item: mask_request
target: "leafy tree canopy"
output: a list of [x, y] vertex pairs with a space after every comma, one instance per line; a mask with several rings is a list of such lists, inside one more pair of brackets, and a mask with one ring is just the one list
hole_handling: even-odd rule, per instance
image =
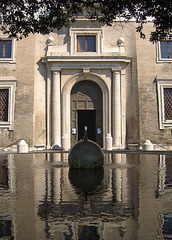
[[89, 19], [97, 20], [106, 24], [111, 25], [116, 18], [124, 19], [126, 21], [133, 19], [138, 23], [136, 31], [140, 32], [140, 36], [144, 38], [143, 26], [150, 18], [154, 25], [154, 31], [151, 32], [150, 41], [154, 42], [166, 38], [172, 39], [172, 1], [164, 0], [113, 0], [15, 0], [0, 0], [0, 16], [1, 24], [0, 29], [5, 33], [9, 34], [9, 36], [18, 38], [27, 37], [29, 33], [37, 33], [48, 34], [55, 29], [59, 29], [69, 24], [70, 21], [74, 21], [77, 16], [84, 15]]

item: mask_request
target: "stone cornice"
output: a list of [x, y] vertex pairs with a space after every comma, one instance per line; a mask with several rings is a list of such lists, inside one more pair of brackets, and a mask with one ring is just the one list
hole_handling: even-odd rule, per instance
[[13, 76], [0, 76], [0, 81], [17, 81], [17, 79]]
[[42, 58], [42, 62], [45, 63], [50, 63], [54, 65], [57, 65], [57, 68], [115, 68], [121, 65], [122, 64], [128, 64], [131, 62], [131, 58], [129, 57], [117, 56], [113, 57], [115, 56], [47, 56]]

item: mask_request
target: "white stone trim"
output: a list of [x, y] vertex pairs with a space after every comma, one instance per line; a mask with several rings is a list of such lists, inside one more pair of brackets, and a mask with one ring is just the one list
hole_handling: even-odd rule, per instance
[[157, 63], [161, 63], [172, 62], [172, 58], [161, 58], [161, 50], [160, 41], [156, 43], [156, 53]]
[[[68, 79], [64, 86], [62, 90], [62, 137], [65, 136], [68, 140], [66, 149], [70, 149], [71, 145], [71, 125], [70, 108], [71, 110], [70, 102], [70, 98], [72, 87], [78, 82], [86, 80], [84, 74], [82, 73], [77, 73]], [[87, 74], [89, 80], [94, 82], [99, 86], [102, 91], [103, 99], [103, 147], [105, 147], [105, 138], [108, 133], [112, 134], [111, 133], [111, 102], [110, 104], [111, 95], [110, 91], [107, 86], [104, 80], [97, 75], [98, 74], [89, 73]]]
[[16, 61], [16, 53], [15, 55], [16, 51], [16, 40], [15, 38], [9, 39], [9, 38], [8, 36], [0, 35], [0, 40], [11, 40], [12, 42], [11, 57], [12, 58], [0, 58], [0, 63], [5, 63], [3, 62], [8, 63], [15, 63]]
[[165, 75], [160, 75], [156, 77], [157, 85], [158, 102], [159, 116], [159, 127], [160, 129], [164, 129], [167, 128], [172, 129], [172, 120], [165, 120], [164, 111], [164, 88], [172, 88], [172, 75], [167, 76]]
[[8, 122], [2, 121], [0, 121], [0, 129], [4, 129], [6, 128], [10, 130], [13, 130], [14, 128], [14, 112], [15, 100], [16, 82], [17, 81], [15, 77], [11, 76], [6, 76], [4, 77], [0, 77], [0, 89], [7, 89], [9, 90], [8, 109]]
[[52, 65], [52, 70], [55, 68], [77, 69], [84, 68], [95, 68], [93, 69], [100, 68], [105, 69], [110, 68], [108, 69], [115, 68], [120, 68], [121, 66], [121, 64], [128, 64], [131, 62], [131, 58], [130, 57], [122, 56], [118, 56], [108, 53], [102, 54], [104, 55], [91, 55], [87, 56], [83, 55], [67, 56], [47, 56], [42, 58], [42, 62], [45, 63], [51, 63]]

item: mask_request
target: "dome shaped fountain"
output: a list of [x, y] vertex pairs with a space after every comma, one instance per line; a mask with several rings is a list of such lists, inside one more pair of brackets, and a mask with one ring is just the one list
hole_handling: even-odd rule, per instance
[[103, 167], [104, 161], [104, 156], [103, 152], [98, 144], [90, 140], [88, 140], [87, 133], [87, 128], [85, 125], [84, 134], [84, 139], [75, 144], [69, 153], [68, 161], [71, 168], [98, 168]]

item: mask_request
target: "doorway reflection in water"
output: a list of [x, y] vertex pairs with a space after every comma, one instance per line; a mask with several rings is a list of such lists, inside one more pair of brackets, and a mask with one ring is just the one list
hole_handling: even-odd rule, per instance
[[68, 153], [56, 153], [40, 154], [36, 154], [20, 154], [0, 155], [0, 239], [35, 239], [59, 239], [57, 240], [70, 239], [78, 240], [87, 239], [95, 240], [126, 239], [167, 239], [172, 238], [172, 205], [171, 201], [172, 193], [172, 155], [162, 155], [116, 154], [111, 153], [105, 155], [105, 165], [103, 169], [69, 169], [67, 162]]

